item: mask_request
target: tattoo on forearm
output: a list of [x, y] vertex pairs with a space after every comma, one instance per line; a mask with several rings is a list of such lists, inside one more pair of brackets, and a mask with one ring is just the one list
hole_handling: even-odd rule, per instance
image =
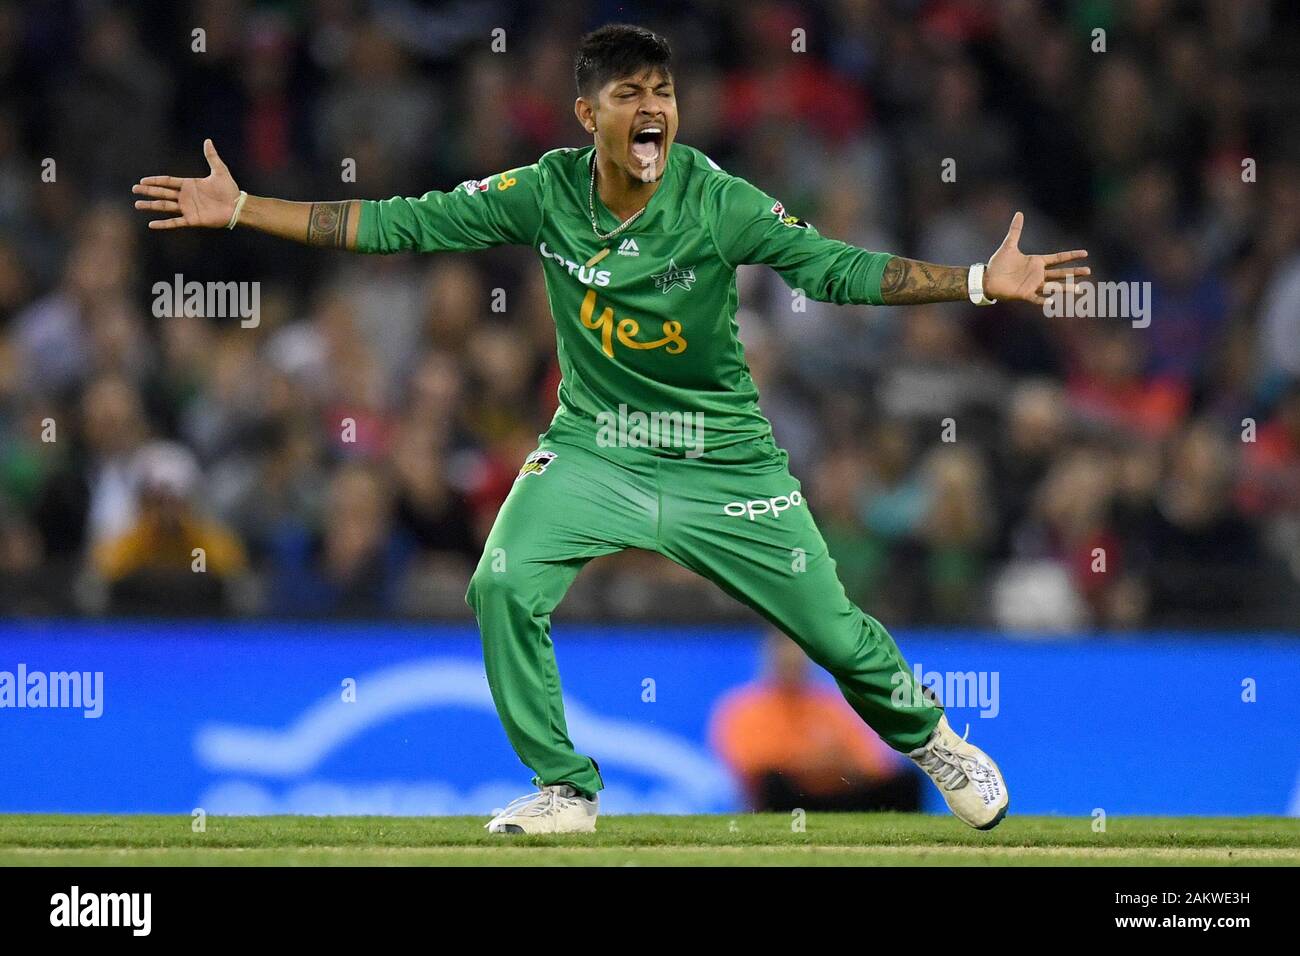
[[896, 256], [888, 261], [881, 277], [881, 290], [883, 301], [887, 304], [916, 304], [964, 300], [967, 296], [966, 282], [968, 270], [964, 268], [938, 265]]
[[307, 236], [307, 245], [340, 248], [346, 248], [351, 201], [335, 202], [313, 203], [310, 209]]

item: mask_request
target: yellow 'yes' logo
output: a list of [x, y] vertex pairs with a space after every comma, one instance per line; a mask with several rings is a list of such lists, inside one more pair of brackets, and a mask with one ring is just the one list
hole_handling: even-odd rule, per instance
[[623, 318], [615, 322], [612, 308], [605, 307], [598, 317], [593, 318], [596, 305], [596, 290], [588, 290], [581, 307], [580, 318], [586, 329], [600, 330], [603, 353], [608, 357], [614, 358], [614, 339], [627, 348], [638, 350], [648, 350], [664, 347], [667, 354], [679, 354], [687, 349], [687, 341], [681, 336], [682, 324], [674, 319], [662, 322], [663, 338], [651, 341], [638, 341], [636, 337], [640, 330], [640, 322], [631, 318]]

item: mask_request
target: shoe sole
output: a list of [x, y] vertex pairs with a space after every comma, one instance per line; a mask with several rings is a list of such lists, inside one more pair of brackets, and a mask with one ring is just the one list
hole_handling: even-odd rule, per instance
[[1009, 807], [1009, 801], [998, 813], [992, 820], [985, 824], [974, 828], [981, 831], [987, 831], [992, 829], [998, 825], [1007, 815]]
[[[503, 824], [497, 829], [487, 831], [493, 834], [520, 835], [527, 834], [527, 831], [521, 826], [514, 824]], [[562, 831], [562, 833], [592, 833], [596, 832], [594, 828], [590, 830], [572, 831]], [[563, 835], [558, 833], [542, 833], [537, 835]]]
[[[987, 831], [996, 827], [1007, 815], [1009, 808], [1009, 795], [1007, 802], [992, 820], [985, 824], [974, 828], [980, 831]], [[992, 767], [1005, 788], [1005, 779], [995, 761], [981, 750], [980, 752]]]

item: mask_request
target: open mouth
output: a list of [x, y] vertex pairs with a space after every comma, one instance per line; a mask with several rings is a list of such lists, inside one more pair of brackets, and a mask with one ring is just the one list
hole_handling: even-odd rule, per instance
[[635, 159], [646, 169], [653, 168], [658, 162], [662, 156], [665, 135], [663, 126], [653, 124], [642, 127], [633, 134], [631, 150]]

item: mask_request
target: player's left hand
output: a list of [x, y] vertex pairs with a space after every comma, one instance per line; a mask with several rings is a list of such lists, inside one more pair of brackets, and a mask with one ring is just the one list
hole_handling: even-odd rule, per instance
[[1053, 268], [1088, 257], [1087, 250], [1075, 250], [1046, 255], [1025, 255], [1018, 246], [1024, 220], [1023, 213], [1017, 212], [1013, 217], [1006, 237], [988, 262], [984, 277], [984, 293], [990, 299], [1027, 301], [1042, 306], [1053, 291], [1053, 287], [1043, 288], [1049, 283], [1063, 283], [1068, 277], [1076, 279], [1090, 275], [1090, 267]]

